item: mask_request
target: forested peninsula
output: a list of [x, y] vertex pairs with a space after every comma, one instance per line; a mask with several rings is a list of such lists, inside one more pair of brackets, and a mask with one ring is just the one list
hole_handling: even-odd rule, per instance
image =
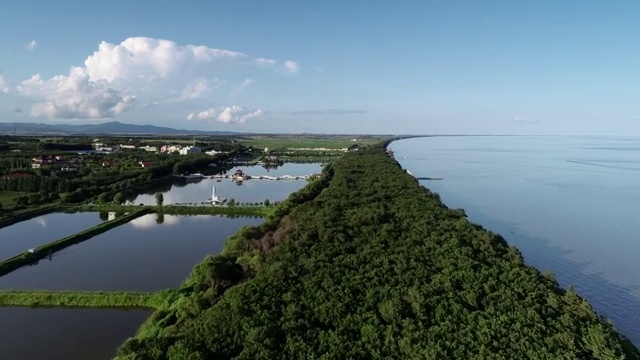
[[385, 153], [385, 143], [347, 154], [326, 167], [322, 175], [279, 205], [260, 226], [244, 228], [228, 240], [222, 254], [207, 257], [199, 264], [176, 292], [172, 293], [142, 327], [136, 336], [126, 341], [118, 351], [117, 359], [504, 359], [640, 359], [638, 351], [595, 313], [589, 304], [572, 290], [562, 290], [552, 276], [525, 265], [518, 250], [508, 245], [503, 238], [469, 222], [462, 211], [445, 208], [437, 195], [424, 188]]

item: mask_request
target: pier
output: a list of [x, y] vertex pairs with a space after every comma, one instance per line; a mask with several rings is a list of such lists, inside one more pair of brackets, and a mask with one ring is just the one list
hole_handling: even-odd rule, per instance
[[419, 177], [414, 175], [407, 169], [404, 170], [410, 175], [416, 178], [418, 181], [423, 180], [442, 180], [442, 178], [438, 177]]
[[241, 175], [233, 174], [231, 175], [214, 175], [210, 177], [213, 179], [230, 179], [238, 181], [251, 180], [253, 179], [258, 180], [285, 181], [306, 180], [319, 175], [318, 174], [300, 175], [296, 176], [290, 175], [275, 176], [261, 175]]

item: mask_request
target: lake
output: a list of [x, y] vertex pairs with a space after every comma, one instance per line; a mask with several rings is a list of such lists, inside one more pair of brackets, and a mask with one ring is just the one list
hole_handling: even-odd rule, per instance
[[[200, 181], [175, 184], [171, 186], [169, 190], [162, 189], [164, 204], [179, 204], [194, 203], [198, 204], [209, 200], [214, 186], [218, 195], [222, 197], [244, 203], [249, 202], [262, 202], [267, 199], [271, 201], [281, 201], [285, 199], [292, 193], [307, 185], [307, 180], [281, 181], [272, 181], [252, 179], [244, 181], [240, 184], [230, 179], [205, 179]], [[294, 176], [318, 174], [322, 171], [322, 165], [318, 163], [302, 164], [287, 163], [275, 169], [266, 169], [261, 166], [237, 166], [225, 173], [232, 174], [237, 170], [241, 170], [246, 174], [252, 176], [262, 175], [277, 176], [290, 175]], [[128, 202], [136, 204], [156, 205], [155, 191], [147, 193], [139, 195]]]
[[485, 136], [451, 137], [438, 136], [403, 140], [391, 144], [397, 160], [417, 177], [442, 177], [442, 181], [421, 181], [423, 185], [440, 194], [442, 200], [449, 207], [465, 209], [470, 220], [502, 235], [507, 241], [520, 249], [527, 263], [541, 270], [552, 270], [563, 287], [574, 286], [579, 294], [586, 298], [600, 314], [612, 320], [619, 331], [640, 346], [640, 205], [640, 137], [574, 136], [536, 136], [498, 137]]
[[[203, 259], [206, 254], [216, 254], [221, 251], [227, 238], [244, 225], [258, 225], [264, 221], [260, 218], [231, 218], [207, 215], [189, 216], [164, 215], [162, 224], [158, 224], [158, 214], [148, 214], [96, 236], [84, 242], [67, 248], [54, 254], [51, 259], [44, 259], [35, 265], [22, 267], [0, 278], [0, 289], [84, 290], [125, 291], [152, 291], [179, 286], [195, 265]], [[25, 238], [35, 236], [37, 232], [22, 234]], [[93, 217], [98, 218], [98, 213], [91, 213]]]
[[115, 354], [117, 349], [127, 338], [132, 336], [152, 312], [143, 310], [85, 309], [57, 309], [10, 307], [0, 308], [0, 350], [3, 359], [10, 360], [103, 360], [111, 359]]
[[0, 229], [0, 261], [9, 258], [34, 247], [48, 243], [92, 227], [102, 222], [98, 213], [51, 213], [17, 223]]

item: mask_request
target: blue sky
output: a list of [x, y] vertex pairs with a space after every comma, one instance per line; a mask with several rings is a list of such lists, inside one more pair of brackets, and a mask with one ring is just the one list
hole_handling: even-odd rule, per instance
[[215, 1], [95, 2], [22, 0], [4, 4], [0, 32], [0, 121], [71, 123], [117, 121], [195, 129], [277, 132], [487, 134], [640, 134], [640, 2], [636, 1], [412, 1]]

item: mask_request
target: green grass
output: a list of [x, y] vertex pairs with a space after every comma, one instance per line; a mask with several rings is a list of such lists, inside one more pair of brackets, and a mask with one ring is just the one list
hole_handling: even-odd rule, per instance
[[[285, 138], [261, 138], [257, 137], [248, 139], [237, 139], [240, 143], [246, 146], [251, 146], [259, 148], [263, 148], [267, 147], [272, 149], [283, 148], [324, 148], [337, 149], [346, 148], [355, 144], [362, 146], [377, 143], [381, 140], [377, 139], [360, 139], [354, 136], [350, 138], [299, 138], [295, 137]], [[352, 141], [353, 138], [357, 138], [359, 141]]]
[[165, 299], [173, 293], [173, 290], [167, 290], [149, 293], [143, 292], [113, 292], [91, 291], [30, 291], [32, 290], [22, 291], [6, 290], [0, 292], [0, 306], [61, 307], [122, 307], [145, 308], [157, 309], [164, 303]]
[[59, 206], [59, 202], [52, 203], [39, 205], [30, 206], [24, 209], [19, 210], [15, 211], [11, 210], [0, 215], [0, 228], [4, 227], [42, 215], [55, 211]]
[[14, 199], [20, 196], [27, 195], [29, 194], [27, 193], [15, 192], [0, 192], [0, 202], [2, 205], [2, 209], [6, 210], [9, 209], [13, 208], [15, 201]]
[[267, 216], [273, 211], [274, 207], [256, 206], [191, 206], [167, 205], [160, 207], [148, 205], [139, 205], [88, 204], [69, 208], [73, 210], [97, 212], [99, 211], [116, 212], [122, 213], [142, 210], [146, 210], [150, 212], [162, 213], [166, 215], [215, 215], [258, 216], [263, 217]]

